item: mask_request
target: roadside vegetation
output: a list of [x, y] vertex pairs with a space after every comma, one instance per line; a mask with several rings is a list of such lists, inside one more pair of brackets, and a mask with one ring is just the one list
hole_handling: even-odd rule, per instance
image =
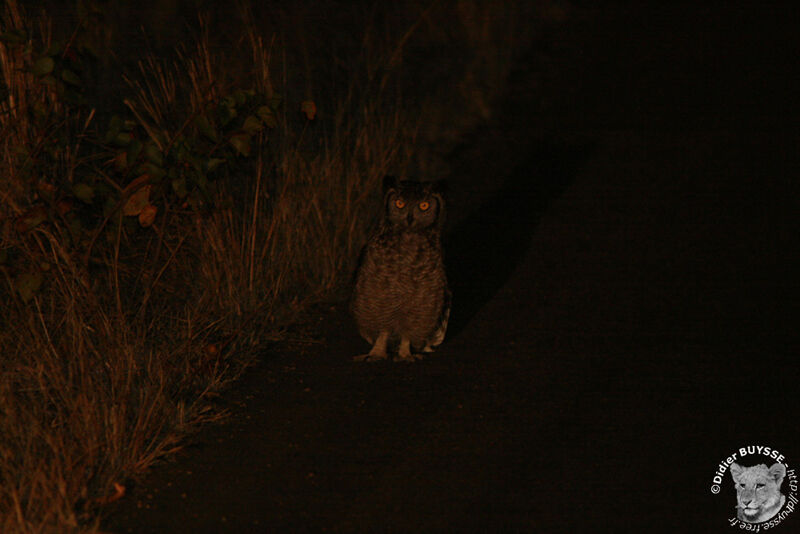
[[[138, 476], [160, 458], [181, 448], [181, 439], [199, 425], [221, 417], [212, 400], [312, 303], [340, 297], [372, 220], [380, 182], [386, 173], [447, 174], [443, 157], [458, 135], [487, 117], [517, 52], [528, 42], [527, 28], [553, 6], [525, 7], [486, 1], [409, 2], [389, 8], [370, 3], [342, 12], [341, 7], [313, 2], [292, 12], [263, 7], [256, 13], [244, 4], [226, 8], [226, 15], [193, 12], [179, 23], [191, 37], [181, 42], [125, 49], [123, 28], [113, 21], [114, 2], [79, 1], [70, 17], [54, 17], [46, 6], [26, 12], [23, 1], [5, 0], [0, 20], [0, 424], [0, 532], [96, 532], [103, 505], [124, 496], [126, 481]], [[109, 79], [123, 80], [119, 87], [103, 85]]]

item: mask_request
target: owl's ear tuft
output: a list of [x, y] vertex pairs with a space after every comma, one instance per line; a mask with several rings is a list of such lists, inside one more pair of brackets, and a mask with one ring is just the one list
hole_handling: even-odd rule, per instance
[[397, 189], [398, 185], [398, 181], [396, 177], [390, 175], [386, 175], [383, 180], [383, 194], [386, 195], [389, 191], [393, 189]]
[[448, 188], [446, 180], [440, 179], [432, 182], [432, 192], [441, 195], [446, 195]]
[[399, 185], [397, 178], [388, 175], [384, 177], [383, 184], [383, 203], [387, 213], [390, 211], [389, 200], [393, 194], [397, 192]]

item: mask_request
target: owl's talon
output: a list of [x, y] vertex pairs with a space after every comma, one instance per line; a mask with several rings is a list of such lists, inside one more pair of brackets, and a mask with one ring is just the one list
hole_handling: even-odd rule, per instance
[[404, 336], [401, 340], [397, 355], [393, 360], [396, 361], [413, 362], [417, 360], [421, 360], [424, 356], [423, 354], [415, 353], [411, 352], [411, 347], [410, 340]]
[[399, 354], [393, 358], [393, 361], [398, 362], [413, 362], [424, 359], [424, 355], [419, 353], [411, 353], [407, 355], [403, 355]]
[[366, 361], [367, 362], [374, 362], [383, 360], [387, 358], [387, 354], [376, 354], [369, 353], [360, 355], [353, 357], [353, 361], [362, 362]]
[[370, 362], [382, 360], [387, 358], [387, 343], [389, 336], [389, 331], [383, 331], [378, 336], [372, 348], [369, 353], [362, 355], [356, 356], [352, 359], [355, 361], [366, 361]]

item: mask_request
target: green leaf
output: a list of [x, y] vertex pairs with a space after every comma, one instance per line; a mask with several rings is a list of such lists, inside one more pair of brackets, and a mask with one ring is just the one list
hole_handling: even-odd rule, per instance
[[236, 108], [222, 104], [218, 109], [219, 118], [222, 126], [227, 126], [237, 115]]
[[246, 134], [237, 134], [232, 136], [230, 140], [231, 144], [239, 154], [245, 156], [249, 156], [251, 150], [250, 141], [250, 136]]
[[225, 160], [224, 159], [216, 158], [210, 158], [206, 163], [206, 172], [211, 172], [216, 169], [219, 165], [225, 162]]
[[41, 272], [35, 272], [33, 273], [23, 273], [17, 276], [14, 283], [15, 287], [19, 293], [24, 302], [29, 302], [40, 288], [43, 280]]
[[259, 118], [255, 116], [251, 115], [246, 118], [244, 123], [242, 129], [249, 134], [255, 134], [263, 129], [263, 125]]
[[268, 100], [268, 104], [271, 109], [273, 110], [277, 110], [282, 101], [282, 98], [280, 94], [276, 93], [274, 93]]
[[199, 132], [208, 138], [212, 141], [216, 143], [218, 140], [218, 135], [216, 131], [213, 127], [208, 119], [204, 115], [200, 115], [195, 118], [195, 124]]
[[62, 80], [71, 85], [76, 86], [81, 86], [81, 79], [77, 74], [70, 70], [64, 69], [61, 73]]
[[41, 57], [33, 64], [32, 71], [36, 76], [42, 77], [52, 72], [54, 68], [55, 63], [52, 57], [46, 56]]
[[127, 158], [128, 166], [135, 162], [141, 152], [143, 147], [143, 143], [139, 140], [134, 138], [128, 146], [127, 151]]
[[166, 175], [166, 171], [161, 167], [149, 162], [142, 164], [142, 172], [149, 174], [151, 178], [151, 183], [157, 183]]
[[93, 202], [94, 194], [94, 189], [89, 185], [85, 183], [76, 183], [73, 187], [73, 193], [78, 199], [87, 204], [91, 204]]
[[118, 146], [124, 147], [129, 145], [133, 138], [132, 134], [123, 132], [117, 135], [112, 142]]
[[163, 166], [163, 156], [160, 150], [155, 144], [151, 142], [147, 142], [144, 146], [144, 155], [147, 160], [155, 165], [160, 167]]
[[174, 179], [171, 183], [173, 190], [178, 197], [182, 199], [188, 195], [188, 191], [186, 185], [186, 179], [182, 177]]
[[224, 97], [221, 100], [221, 104], [226, 107], [229, 108], [235, 108], [237, 104], [236, 99], [234, 96], [229, 95]]
[[119, 116], [115, 115], [110, 118], [109, 127], [105, 137], [105, 143], [110, 144], [115, 140], [122, 130], [123, 122]]
[[277, 119], [275, 114], [269, 106], [264, 105], [259, 107], [256, 112], [259, 117], [264, 123], [264, 124], [270, 128], [274, 128], [278, 126]]

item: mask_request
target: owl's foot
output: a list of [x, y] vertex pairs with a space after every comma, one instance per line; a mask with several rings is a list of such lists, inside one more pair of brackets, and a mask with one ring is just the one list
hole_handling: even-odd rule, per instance
[[374, 355], [372, 351], [366, 354], [360, 355], [353, 357], [353, 361], [362, 362], [366, 361], [367, 362], [373, 362], [382, 360], [387, 358], [387, 354], [385, 352], [381, 354], [375, 354]]
[[424, 359], [424, 354], [418, 353], [411, 353], [405, 355], [398, 353], [398, 355], [393, 358], [393, 361], [398, 362], [412, 362]]
[[410, 342], [407, 338], [402, 338], [398, 351], [398, 353], [394, 360], [395, 361], [413, 362], [414, 361], [421, 360], [424, 356], [423, 354], [415, 353], [411, 352]]
[[372, 362], [382, 360], [387, 358], [387, 354], [386, 350], [389, 334], [388, 332], [381, 332], [369, 353], [367, 354], [356, 356], [352, 359], [355, 361], [363, 361]]

